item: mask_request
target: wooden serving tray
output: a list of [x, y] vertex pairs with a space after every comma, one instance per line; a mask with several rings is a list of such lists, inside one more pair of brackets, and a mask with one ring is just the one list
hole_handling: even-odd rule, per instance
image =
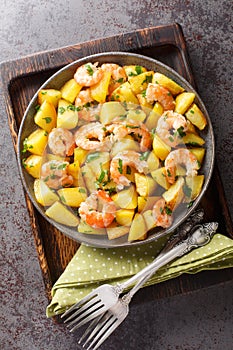
[[[83, 43], [55, 50], [39, 53], [16, 60], [2, 63], [0, 67], [2, 79], [2, 89], [4, 93], [6, 104], [6, 109], [15, 150], [17, 146], [17, 133], [25, 110], [30, 100], [39, 87], [54, 73], [63, 66], [82, 57], [96, 53], [114, 51], [124, 51], [137, 53], [151, 57], [161, 61], [174, 69], [195, 87], [194, 78], [190, 66], [186, 46], [181, 27], [177, 24], [149, 28]], [[44, 280], [46, 293], [49, 300], [52, 298], [50, 292], [53, 285], [64, 270], [78, 248], [78, 243], [66, 237], [46, 221], [33, 206], [26, 193], [25, 195], [38, 256]], [[190, 291], [229, 280], [233, 278], [233, 268], [217, 271], [207, 271], [194, 275], [184, 275], [178, 278], [157, 285], [142, 289], [135, 298], [135, 302], [170, 296], [176, 294]], [[222, 184], [216, 167], [208, 190], [201, 204], [206, 214], [205, 221], [215, 220], [219, 222], [219, 231], [231, 237], [233, 233], [233, 227], [224, 195]]]

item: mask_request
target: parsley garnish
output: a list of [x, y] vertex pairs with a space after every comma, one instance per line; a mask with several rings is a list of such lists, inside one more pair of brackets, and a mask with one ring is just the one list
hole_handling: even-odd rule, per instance
[[145, 151], [147, 152], [142, 153], [139, 158], [141, 160], [147, 160], [148, 157], [150, 153], [150, 151]]
[[167, 215], [171, 215], [172, 214], [172, 210], [167, 206], [165, 206], [165, 211]]
[[178, 132], [180, 137], [182, 138], [182, 137], [186, 136], [186, 133], [184, 131], [184, 127], [182, 126], [178, 128], [177, 131]]
[[123, 172], [123, 163], [122, 159], [119, 159], [118, 162], [119, 166], [118, 169], [120, 174], [124, 173]]
[[87, 155], [86, 159], [86, 163], [88, 163], [94, 160], [99, 158], [100, 156], [99, 152], [93, 152], [95, 153], [91, 153]]
[[90, 76], [93, 76], [94, 72], [94, 71], [91, 66], [90, 64], [85, 64], [85, 67], [87, 71]]
[[151, 75], [147, 75], [142, 83], [142, 84], [147, 83], [147, 84], [152, 82], [152, 80], [153, 76]]
[[52, 119], [51, 117], [44, 117], [46, 118], [42, 118], [46, 121], [46, 125], [47, 124], [51, 123]]
[[65, 108], [63, 107], [59, 107], [58, 109], [58, 113], [61, 114], [63, 114], [65, 112]]
[[142, 73], [142, 66], [135, 66], [135, 70], [137, 74], [138, 75]]

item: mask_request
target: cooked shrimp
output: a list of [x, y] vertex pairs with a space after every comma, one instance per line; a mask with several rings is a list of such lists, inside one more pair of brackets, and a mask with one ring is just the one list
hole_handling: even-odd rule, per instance
[[158, 84], [150, 83], [149, 83], [147, 88], [146, 91], [146, 98], [149, 103], [151, 103], [155, 101], [157, 101], [163, 106], [164, 110], [174, 110], [175, 106], [175, 102], [173, 97], [170, 91], [166, 88]]
[[180, 164], [184, 165], [186, 168], [186, 175], [189, 176], [193, 176], [197, 175], [197, 172], [199, 168], [199, 165], [196, 157], [190, 150], [183, 148], [181, 148], [170, 152], [165, 160], [166, 176], [169, 183], [174, 183], [175, 181], [176, 165]]
[[117, 154], [116, 156], [112, 158], [110, 165], [110, 176], [114, 182], [118, 185], [116, 188], [121, 189], [125, 186], [129, 186], [130, 184], [130, 180], [124, 175], [126, 172], [127, 166], [131, 166], [135, 168], [139, 173], [147, 173], [148, 171], [148, 165], [146, 161], [140, 159], [141, 155], [140, 153], [134, 151], [128, 150], [130, 151], [123, 151]]
[[68, 130], [63, 128], [55, 128], [49, 133], [48, 140], [48, 145], [50, 149], [54, 155], [64, 156], [69, 156], [73, 154], [73, 152], [75, 145], [74, 137], [71, 131]]
[[75, 105], [76, 107], [80, 107], [79, 115], [79, 119], [81, 119], [89, 122], [98, 120], [101, 107], [101, 103], [96, 105], [92, 103], [94, 101], [91, 95], [90, 89], [88, 88], [84, 90], [81, 90], [77, 97], [76, 96]]
[[186, 129], [187, 130], [188, 126], [186, 118], [180, 114], [177, 113], [172, 111], [165, 111], [159, 119], [157, 124], [156, 131], [159, 137], [167, 144], [172, 147], [174, 147], [178, 145], [185, 134]]
[[75, 106], [78, 107], [82, 106], [89, 103], [93, 101], [93, 99], [91, 95], [91, 92], [89, 88], [88, 88], [84, 90], [82, 90], [80, 91], [76, 98], [75, 102]]
[[102, 228], [107, 227], [111, 224], [115, 217], [116, 207], [113, 201], [107, 193], [103, 190], [97, 190], [90, 195], [85, 201], [80, 204], [79, 212], [81, 219], [85, 221], [89, 225], [95, 228]]
[[166, 208], [166, 203], [164, 199], [164, 198], [161, 197], [161, 198], [157, 200], [153, 207], [152, 212], [153, 217], [155, 221], [156, 226], [160, 226], [164, 228], [167, 228], [171, 226], [173, 220], [172, 218], [170, 209], [167, 206]]
[[107, 126], [107, 131], [114, 133], [112, 138], [114, 142], [125, 137], [126, 136], [130, 134], [137, 138], [140, 144], [140, 148], [142, 152], [146, 151], [150, 148], [152, 141], [150, 133], [144, 124], [138, 124], [134, 122], [129, 121], [126, 121], [122, 122], [115, 122], [109, 126]]
[[111, 145], [109, 138], [105, 137], [105, 130], [100, 122], [95, 122], [95, 123], [91, 123], [84, 125], [77, 130], [75, 134], [75, 141], [77, 145], [78, 146], [86, 150], [97, 150], [101, 151], [110, 149]]
[[87, 63], [81, 66], [77, 69], [75, 75], [74, 73], [74, 78], [78, 84], [82, 86], [89, 87], [94, 85], [98, 83], [101, 79], [103, 75], [103, 70], [97, 67], [98, 65], [98, 63], [93, 63], [95, 64], [89, 63]]
[[67, 174], [67, 168], [69, 164], [68, 162], [55, 160], [51, 160], [43, 164], [41, 168], [41, 178], [50, 188], [57, 189], [61, 187], [68, 187], [72, 185], [73, 183], [73, 178], [72, 176]]
[[126, 81], [127, 77], [124, 68], [116, 64], [108, 63], [101, 65], [101, 69], [104, 71], [110, 72], [112, 80], [109, 87], [109, 94], [110, 94], [119, 86], [124, 82]]

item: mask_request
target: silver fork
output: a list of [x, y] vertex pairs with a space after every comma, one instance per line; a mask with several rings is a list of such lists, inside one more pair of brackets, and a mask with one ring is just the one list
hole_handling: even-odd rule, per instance
[[94, 290], [81, 300], [66, 311], [60, 318], [66, 318], [64, 322], [68, 324], [70, 331], [73, 331], [95, 318], [102, 314], [107, 310], [115, 305], [118, 301], [119, 296], [124, 290], [133, 285], [140, 279], [149, 273], [152, 268], [153, 270], [154, 263], [162, 256], [173, 247], [174, 244], [185, 237], [192, 227], [198, 223], [203, 219], [204, 213], [202, 209], [196, 211], [180, 226], [175, 235], [173, 235], [171, 240], [169, 240], [167, 244], [160, 254], [156, 258], [153, 263], [126, 281], [120, 284], [113, 286], [108, 284], [104, 284]]
[[176, 257], [184, 255], [192, 249], [206, 245], [210, 241], [212, 236], [216, 232], [218, 225], [216, 222], [195, 226], [187, 239], [181, 242], [161, 257], [147, 275], [141, 278], [137, 284], [126, 294], [121, 298], [119, 298], [117, 303], [98, 317], [94, 319], [78, 342], [84, 348], [88, 350], [96, 350], [112, 333], [124, 320], [127, 316], [129, 312], [129, 304], [133, 296], [141, 287], [154, 273], [157, 270], [162, 266], [172, 260]]

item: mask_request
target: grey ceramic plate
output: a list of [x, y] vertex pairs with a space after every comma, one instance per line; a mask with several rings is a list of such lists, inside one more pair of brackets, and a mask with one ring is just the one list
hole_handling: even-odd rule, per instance
[[111, 247], [137, 245], [147, 243], [156, 239], [172, 231], [180, 225], [194, 210], [198, 205], [208, 186], [212, 174], [214, 162], [214, 136], [211, 121], [204, 105], [197, 93], [187, 81], [172, 69], [158, 61], [144, 56], [130, 53], [112, 52], [107, 52], [86, 57], [76, 61], [64, 67], [56, 73], [41, 86], [41, 88], [51, 88], [60, 89], [65, 82], [72, 78], [76, 70], [79, 66], [88, 62], [111, 63], [116, 63], [120, 65], [139, 65], [144, 66], [149, 70], [156, 71], [166, 75], [171, 78], [183, 87], [186, 91], [195, 92], [196, 96], [195, 101], [207, 118], [208, 124], [204, 131], [199, 133], [206, 141], [205, 145], [206, 151], [205, 158], [200, 173], [205, 174], [205, 179], [201, 193], [190, 208], [183, 211], [176, 215], [175, 219], [172, 225], [169, 229], [164, 229], [152, 231], [144, 241], [140, 241], [129, 243], [126, 236], [121, 237], [114, 240], [108, 240], [107, 236], [101, 236], [84, 234], [77, 232], [77, 230], [57, 223], [50, 219], [45, 214], [45, 209], [36, 201], [33, 189], [33, 185], [34, 179], [22, 168], [22, 159], [26, 155], [22, 155], [23, 141], [30, 133], [36, 129], [34, 122], [35, 107], [37, 104], [37, 98], [38, 92], [35, 94], [27, 108], [20, 127], [18, 141], [18, 154], [17, 152], [20, 173], [24, 187], [36, 209], [53, 225], [63, 233], [74, 240], [94, 246], [105, 247]]

